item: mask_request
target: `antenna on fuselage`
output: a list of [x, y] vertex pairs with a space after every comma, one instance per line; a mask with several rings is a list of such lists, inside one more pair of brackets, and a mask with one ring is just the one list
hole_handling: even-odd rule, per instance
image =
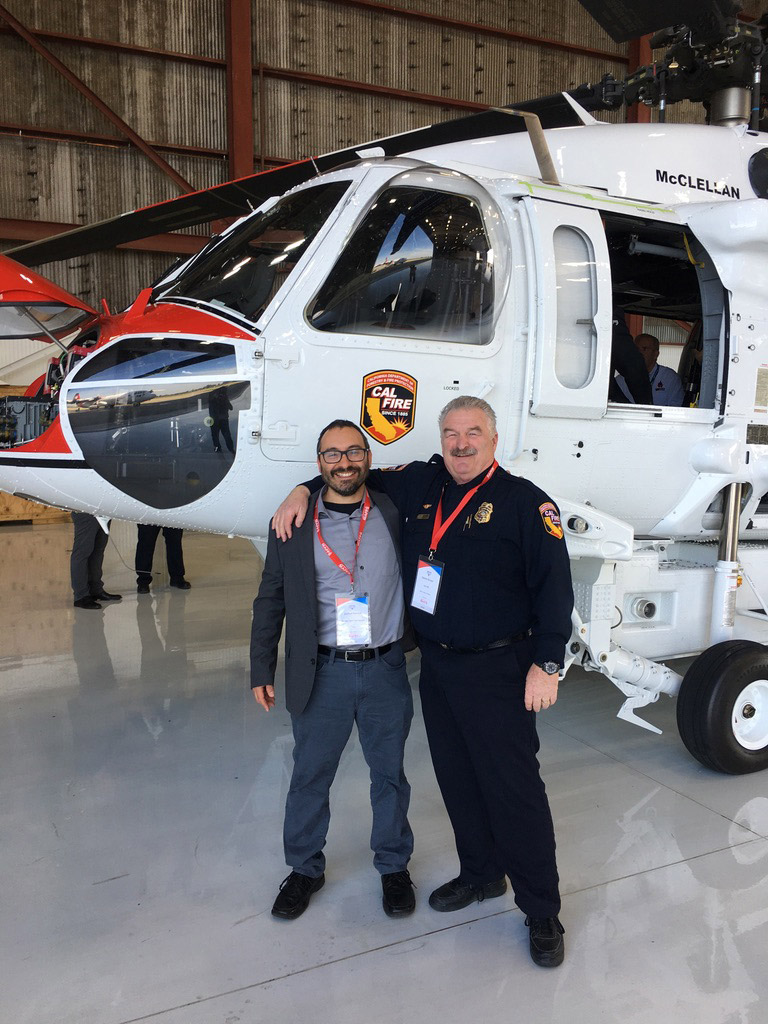
[[559, 186], [560, 184], [539, 117], [533, 113], [513, 108], [502, 108], [496, 107], [492, 110], [502, 113], [523, 118], [525, 122], [526, 127], [538, 165], [541, 180], [545, 183]]

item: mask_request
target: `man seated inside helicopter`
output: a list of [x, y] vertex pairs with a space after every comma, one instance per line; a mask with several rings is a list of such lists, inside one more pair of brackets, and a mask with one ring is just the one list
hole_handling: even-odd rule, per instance
[[[633, 342], [643, 359], [648, 376], [652, 397], [652, 403], [657, 406], [678, 407], [684, 404], [685, 394], [682, 382], [676, 371], [670, 367], [658, 363], [660, 348], [659, 338], [647, 333], [640, 333]], [[631, 395], [627, 380], [620, 374], [615, 379], [618, 386], [629, 401], [637, 402]]]
[[643, 356], [633, 342], [623, 314], [620, 309], [614, 311], [611, 347], [611, 373], [608, 396], [609, 402], [649, 405], [653, 404], [650, 384]]

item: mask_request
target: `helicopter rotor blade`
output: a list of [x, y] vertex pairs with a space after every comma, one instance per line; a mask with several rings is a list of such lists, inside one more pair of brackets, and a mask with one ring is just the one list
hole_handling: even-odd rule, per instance
[[[285, 165], [152, 205], [99, 222], [6, 250], [5, 254], [26, 266], [33, 266], [113, 248], [117, 245], [223, 218], [241, 216], [255, 209], [270, 196], [279, 195], [321, 173], [358, 161], [360, 152], [374, 147], [388, 157], [443, 144], [460, 142], [487, 136], [510, 134], [526, 130], [523, 122], [493, 110], [487, 110]], [[559, 94], [514, 104], [514, 108], [537, 113], [544, 128], [576, 126], [581, 122], [569, 103]], [[598, 86], [582, 86], [569, 92], [586, 110], [605, 109], [620, 104], [613, 99], [614, 80], [607, 76]]]

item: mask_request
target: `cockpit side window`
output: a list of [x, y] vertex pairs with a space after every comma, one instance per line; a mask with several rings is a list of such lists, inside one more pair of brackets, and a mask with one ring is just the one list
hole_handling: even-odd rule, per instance
[[[614, 318], [629, 323], [632, 316], [636, 327], [632, 333], [653, 336], [664, 346], [675, 346], [673, 357], [659, 358], [658, 363], [676, 372], [682, 386], [682, 407], [715, 408], [719, 385], [725, 292], [712, 260], [688, 227], [612, 214], [603, 216], [611, 268]], [[627, 402], [633, 400], [627, 388], [619, 381]], [[654, 404], [667, 404], [654, 398]]]
[[213, 241], [195, 258], [165, 292], [160, 285], [153, 299], [177, 297], [195, 299], [231, 310], [253, 322], [259, 318], [318, 233], [349, 187], [350, 181], [331, 181], [286, 195], [266, 212], [247, 219], [239, 228]]
[[483, 345], [491, 340], [493, 329], [494, 283], [494, 256], [477, 199], [465, 195], [412, 186], [392, 186], [378, 196], [346, 246], [306, 314], [313, 328], [327, 332], [401, 336], [409, 338]]

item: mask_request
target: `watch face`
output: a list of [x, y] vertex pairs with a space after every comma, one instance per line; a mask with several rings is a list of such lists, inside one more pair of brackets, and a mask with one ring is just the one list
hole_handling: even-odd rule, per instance
[[549, 661], [540, 664], [539, 668], [540, 667], [548, 674], [553, 674], [559, 671], [559, 664], [556, 662]]

